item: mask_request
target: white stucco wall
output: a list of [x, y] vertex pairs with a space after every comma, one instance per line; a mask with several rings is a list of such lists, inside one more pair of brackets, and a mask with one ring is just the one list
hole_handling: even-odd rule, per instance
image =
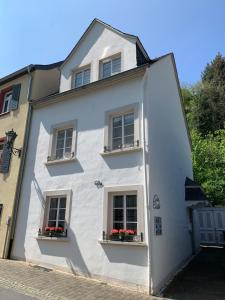
[[121, 53], [121, 71], [125, 71], [133, 68], [137, 66], [136, 57], [136, 40], [131, 38], [125, 38], [104, 26], [103, 24], [96, 22], [89, 32], [81, 42], [76, 50], [66, 62], [63, 66], [61, 70], [60, 93], [71, 89], [71, 83], [73, 71], [83, 66], [90, 65], [91, 69], [91, 82], [99, 79], [99, 61], [103, 59], [119, 53]]
[[[104, 189], [98, 189], [94, 184], [94, 180], [101, 180], [104, 186], [129, 185], [133, 184], [144, 185], [142, 151], [127, 154], [104, 157], [100, 155], [104, 146], [104, 124], [106, 111], [137, 102], [141, 103], [141, 78], [121, 82], [108, 87], [89, 92], [84, 95], [52, 105], [34, 110], [32, 124], [19, 209], [15, 238], [12, 251], [12, 257], [41, 264], [47, 266], [51, 265], [56, 267], [83, 273], [92, 276], [98, 276], [121, 281], [148, 290], [149, 277], [148, 254], [148, 247], [109, 245], [101, 245], [98, 241], [102, 239], [103, 219], [103, 199]], [[52, 241], [37, 240], [40, 218], [43, 192], [56, 189], [72, 189], [72, 200], [70, 221], [68, 234], [70, 241], [67, 243]], [[51, 125], [77, 119], [77, 161], [64, 164], [45, 166], [48, 154], [49, 137]]]
[[[188, 226], [185, 198], [185, 190], [184, 186], [186, 176], [192, 178], [192, 172], [191, 151], [185, 126], [172, 60], [172, 56], [168, 55], [152, 65], [151, 65], [146, 74], [144, 84], [145, 111], [146, 115], [149, 119], [148, 136], [149, 137], [147, 157], [150, 172], [149, 185], [149, 189], [151, 213], [151, 249], [150, 253], [151, 269], [152, 290], [155, 294], [173, 273], [191, 254], [191, 239]], [[155, 237], [154, 230], [154, 225], [153, 221], [155, 216], [162, 217], [162, 235]], [[153, 198], [156, 193], [160, 200], [160, 209], [153, 209], [152, 204]]]

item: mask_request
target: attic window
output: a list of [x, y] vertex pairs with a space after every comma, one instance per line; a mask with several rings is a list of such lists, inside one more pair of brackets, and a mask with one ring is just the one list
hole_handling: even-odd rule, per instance
[[106, 59], [101, 62], [101, 78], [106, 78], [119, 73], [121, 72], [121, 58], [122, 57], [118, 56], [117, 57]]
[[90, 68], [86, 68], [86, 69], [81, 70], [75, 73], [74, 80], [74, 87], [77, 88], [79, 87], [87, 84], [90, 83]]

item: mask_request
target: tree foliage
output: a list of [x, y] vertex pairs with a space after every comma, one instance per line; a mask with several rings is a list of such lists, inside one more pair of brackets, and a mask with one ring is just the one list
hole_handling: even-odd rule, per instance
[[221, 54], [217, 54], [214, 60], [209, 64], [207, 64], [205, 69], [202, 74], [202, 81], [199, 83], [191, 87], [184, 87], [182, 90], [184, 105], [189, 127], [191, 132], [193, 148], [193, 162], [194, 176], [195, 180], [201, 184], [208, 197], [212, 200], [214, 204], [221, 204], [225, 205], [225, 131], [224, 127], [225, 121], [225, 59]]

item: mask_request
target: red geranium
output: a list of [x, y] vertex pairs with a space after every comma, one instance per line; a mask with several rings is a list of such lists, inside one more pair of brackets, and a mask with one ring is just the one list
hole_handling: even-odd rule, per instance
[[126, 233], [126, 230], [125, 229], [121, 229], [120, 228], [119, 233]]
[[135, 234], [134, 230], [127, 230], [126, 233], [130, 235], [134, 235]]
[[111, 232], [111, 234], [118, 234], [120, 232], [116, 229], [112, 229]]

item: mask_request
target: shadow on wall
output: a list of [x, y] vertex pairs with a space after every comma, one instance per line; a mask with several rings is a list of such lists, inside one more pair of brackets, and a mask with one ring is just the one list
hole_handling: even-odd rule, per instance
[[56, 176], [61, 176], [70, 174], [83, 173], [84, 171], [81, 165], [78, 160], [74, 160], [76, 161], [67, 162], [62, 164], [58, 164], [50, 165], [46, 166], [48, 171], [49, 175], [53, 177]]
[[111, 263], [119, 263], [132, 265], [143, 266], [147, 266], [148, 264], [148, 248], [146, 247], [132, 246], [116, 245], [106, 245], [102, 244], [103, 249], [108, 259]]
[[110, 169], [114, 169], [133, 168], [137, 166], [142, 166], [142, 155], [140, 155], [140, 152], [132, 152], [130, 153], [123, 154], [108, 156], [104, 156], [103, 159]]

